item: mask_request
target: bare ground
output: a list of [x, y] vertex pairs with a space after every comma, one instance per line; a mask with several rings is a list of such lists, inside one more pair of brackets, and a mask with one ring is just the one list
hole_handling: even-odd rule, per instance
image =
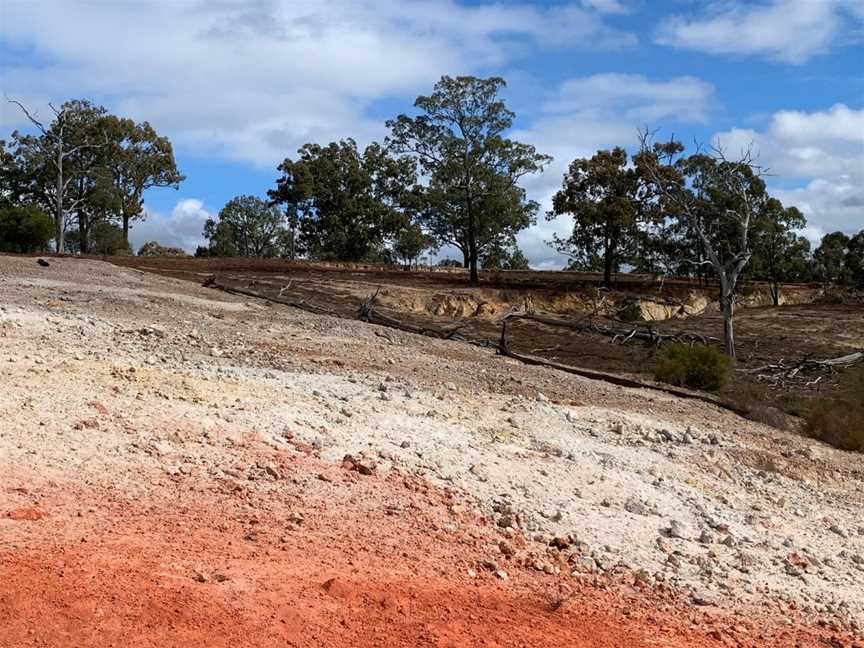
[[0, 257], [0, 646], [277, 646], [723, 646], [853, 645], [863, 622], [864, 530], [861, 520], [864, 476], [858, 457], [740, 419], [731, 413], [651, 392], [623, 389], [517, 363], [481, 349], [237, 298], [190, 284], [92, 261], [54, 258], [46, 269], [25, 258]]

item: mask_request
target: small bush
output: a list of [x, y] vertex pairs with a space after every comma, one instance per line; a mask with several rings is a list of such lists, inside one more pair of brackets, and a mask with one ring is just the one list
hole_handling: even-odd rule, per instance
[[729, 358], [719, 350], [713, 347], [697, 345], [674, 344], [666, 347], [658, 359], [655, 368], [655, 377], [658, 381], [699, 390], [712, 391], [718, 391], [728, 380], [731, 363]]
[[840, 449], [864, 452], [864, 369], [848, 372], [843, 383], [843, 389], [837, 397], [813, 399], [809, 402], [804, 413], [807, 434]]
[[143, 244], [139, 249], [138, 256], [143, 256], [160, 257], [164, 256], [177, 257], [183, 257], [187, 256], [185, 250], [175, 247], [170, 247], [162, 245], [156, 241], [150, 241]]

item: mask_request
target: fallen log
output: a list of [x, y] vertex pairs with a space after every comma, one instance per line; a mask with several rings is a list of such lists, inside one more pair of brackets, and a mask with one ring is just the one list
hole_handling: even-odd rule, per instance
[[258, 292], [240, 288], [233, 287], [217, 283], [214, 279], [207, 286], [232, 294], [257, 298], [270, 302], [289, 306], [313, 313], [341, 317], [338, 313], [330, 309], [307, 302], [303, 300], [299, 301], [289, 300], [278, 297], [269, 296]]
[[480, 346], [490, 346], [490, 341], [485, 339], [473, 339], [460, 336], [459, 331], [465, 326], [458, 326], [448, 330], [441, 330], [429, 327], [420, 327], [405, 323], [395, 318], [382, 314], [374, 309], [374, 304], [378, 294], [378, 290], [361, 303], [357, 312], [357, 319], [369, 323], [377, 324], [420, 335], [442, 339], [462, 341]]
[[611, 338], [611, 343], [617, 343], [624, 344], [632, 340], [638, 340], [659, 346], [666, 342], [670, 342], [686, 344], [699, 344], [720, 343], [718, 338], [686, 332], [662, 333], [650, 327], [635, 327], [631, 329], [616, 328], [605, 325], [599, 325], [592, 322], [574, 321], [526, 313], [510, 313], [501, 320], [521, 320], [530, 321], [546, 325], [567, 328], [579, 332], [603, 335]]
[[591, 379], [598, 380], [624, 387], [640, 389], [648, 389], [669, 394], [677, 397], [705, 402], [746, 417], [746, 410], [734, 404], [712, 395], [667, 385], [663, 385], [639, 380], [625, 376], [563, 364], [535, 356], [513, 351], [506, 343], [506, 332], [507, 316], [502, 321], [502, 330], [498, 348], [500, 354], [517, 360], [525, 364], [545, 367]]

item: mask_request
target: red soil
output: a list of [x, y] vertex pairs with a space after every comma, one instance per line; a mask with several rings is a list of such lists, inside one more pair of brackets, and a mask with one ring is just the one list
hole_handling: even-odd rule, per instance
[[438, 648], [501, 647], [589, 647], [826, 646], [811, 631], [771, 626], [687, 608], [667, 592], [643, 592], [623, 584], [591, 583], [529, 571], [498, 555], [495, 559], [511, 576], [502, 582], [480, 566], [497, 536], [480, 520], [454, 509], [452, 497], [405, 475], [361, 477], [302, 456], [286, 457], [282, 466], [290, 476], [281, 488], [261, 491], [228, 480], [218, 486], [187, 476], [146, 482], [147, 492], [104, 485], [80, 488], [74, 483], [33, 485], [38, 476], [14, 474], [2, 484], [2, 503], [37, 504], [43, 516], [21, 514], [23, 505], [0, 517], [0, 647], [5, 648], [46, 647], [314, 647], [364, 647], [427, 646]]

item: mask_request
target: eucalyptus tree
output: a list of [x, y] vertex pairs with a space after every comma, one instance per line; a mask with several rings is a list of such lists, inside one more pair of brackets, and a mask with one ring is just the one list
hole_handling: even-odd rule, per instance
[[107, 145], [104, 150], [103, 160], [114, 189], [113, 208], [122, 229], [124, 240], [128, 243], [131, 223], [143, 219], [146, 215], [143, 209], [143, 195], [146, 190], [156, 187], [172, 187], [176, 190], [185, 178], [178, 169], [170, 140], [166, 137], [160, 136], [148, 122], [137, 123], [130, 119], [113, 116], [108, 116], [105, 121]]
[[434, 87], [431, 95], [418, 97], [414, 103], [419, 112], [416, 116], [400, 115], [386, 124], [391, 131], [386, 143], [395, 153], [415, 159], [428, 182], [424, 197], [426, 205], [422, 212], [426, 220], [427, 229], [443, 243], [450, 243], [460, 248], [470, 269], [470, 283], [478, 284], [478, 261], [486, 248], [530, 225], [538, 207], [526, 199], [518, 183], [524, 176], [541, 171], [552, 158], [538, 153], [534, 147], [506, 138], [505, 133], [512, 127], [515, 114], [507, 108], [499, 93], [507, 85], [501, 77], [482, 79], [469, 76], [452, 77], [444, 76]]
[[287, 159], [278, 167], [282, 174], [275, 189], [268, 192], [272, 204], [283, 206], [294, 221], [291, 231], [291, 240], [296, 239], [298, 249], [311, 258], [346, 261], [368, 261], [378, 259], [385, 248], [413, 218], [417, 208], [415, 163], [410, 159], [393, 157], [382, 145], [373, 142], [361, 152], [351, 138], [323, 146], [309, 143], [301, 147], [295, 160]]
[[820, 244], [815, 251], [813, 256], [816, 271], [822, 282], [832, 284], [845, 284], [850, 281], [847, 273], [846, 258], [849, 251], [850, 237], [843, 232], [837, 231], [826, 235], [821, 239]]
[[268, 257], [279, 256], [282, 252], [282, 243], [284, 239], [284, 215], [279, 209], [254, 196], [245, 195], [232, 198], [220, 211], [216, 220], [208, 219], [205, 223], [203, 234], [210, 242], [210, 246], [216, 256], [231, 256]]
[[95, 156], [87, 155], [92, 149], [105, 147], [106, 142], [103, 126], [108, 111], [85, 100], [74, 100], [66, 102], [58, 108], [49, 103], [54, 118], [47, 125], [38, 119], [34, 113], [18, 101], [10, 100], [13, 104], [17, 105], [37, 131], [38, 135], [29, 135], [15, 132], [11, 135], [16, 144], [15, 156], [22, 168], [28, 169], [29, 179], [37, 185], [32, 192], [53, 215], [55, 250], [61, 254], [64, 250], [64, 241], [67, 225], [67, 214], [75, 209], [85, 198], [79, 196], [70, 198], [73, 183], [93, 168]]
[[762, 169], [756, 163], [751, 151], [744, 151], [739, 158], [730, 161], [720, 147], [713, 148], [711, 155], [701, 151], [689, 156], [683, 156], [684, 147], [679, 142], [653, 143], [649, 132], [640, 133], [641, 151], [636, 157], [637, 168], [650, 183], [659, 200], [663, 213], [692, 229], [700, 241], [707, 258], [704, 263], [710, 264], [720, 284], [720, 302], [723, 316], [725, 352], [731, 357], [735, 357], [734, 313], [738, 280], [753, 255], [751, 231], [767, 199]]
[[752, 274], [769, 282], [773, 305], [778, 306], [780, 302], [780, 283], [804, 279], [808, 270], [810, 245], [806, 238], [795, 233], [806, 225], [806, 219], [796, 207], [785, 208], [777, 198], [770, 198], [765, 201], [755, 222], [753, 232], [753, 245]]
[[638, 169], [628, 166], [628, 156], [623, 148], [617, 147], [612, 150], [600, 150], [593, 157], [573, 160], [565, 174], [562, 187], [553, 197], [552, 210], [546, 215], [549, 220], [565, 214], [573, 216], [573, 231], [566, 239], [555, 235], [552, 246], [573, 260], [571, 267], [583, 270], [603, 270], [603, 285], [609, 288], [612, 275], [629, 256], [636, 254], [640, 238], [640, 226], [647, 223], [651, 210], [645, 208], [650, 204], [645, 199], [645, 187]]

